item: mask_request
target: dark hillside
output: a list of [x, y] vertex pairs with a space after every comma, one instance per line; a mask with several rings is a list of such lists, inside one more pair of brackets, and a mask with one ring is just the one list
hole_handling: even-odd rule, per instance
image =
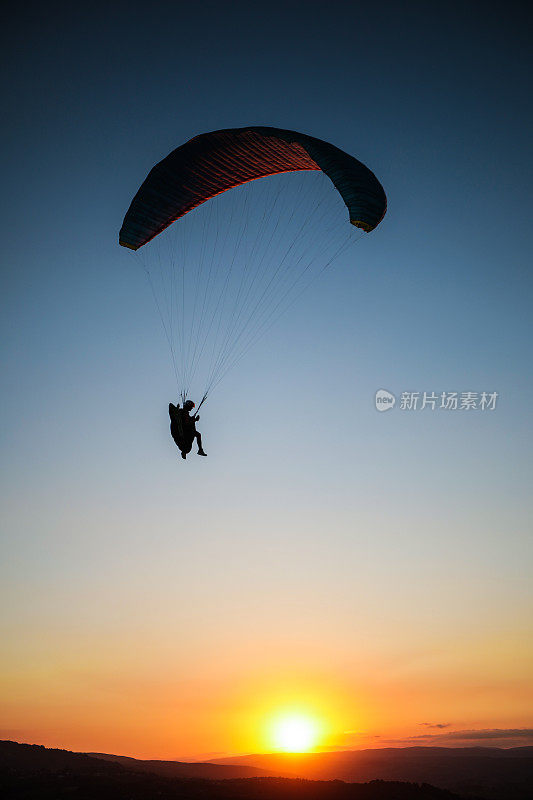
[[191, 763], [178, 761], [144, 760], [118, 755], [95, 753], [90, 753], [85, 754], [94, 758], [117, 763], [131, 771], [151, 773], [166, 777], [191, 778], [199, 778], [213, 780], [259, 777], [277, 777], [277, 773], [255, 767], [235, 764], [231, 765], [224, 765], [206, 762], [195, 762]]
[[533, 800], [533, 748], [525, 747], [508, 749], [479, 747], [459, 748], [425, 747], [405, 747], [304, 754], [256, 754], [234, 759], [219, 759], [217, 763], [234, 764], [238, 763], [261, 768], [283, 775], [291, 774], [298, 777], [315, 780], [342, 780], [348, 782], [364, 782], [378, 780], [426, 783], [468, 796], [479, 796], [492, 800]]
[[152, 774], [130, 770], [119, 764], [84, 755], [32, 745], [23, 745], [12, 742], [0, 742], [0, 789], [4, 800], [59, 800], [75, 797], [79, 800], [153, 800], [160, 798], [167, 800], [464, 800], [460, 796], [426, 785], [377, 781], [366, 784], [347, 784], [339, 781], [321, 782], [279, 778], [262, 778], [211, 780], [168, 778]]

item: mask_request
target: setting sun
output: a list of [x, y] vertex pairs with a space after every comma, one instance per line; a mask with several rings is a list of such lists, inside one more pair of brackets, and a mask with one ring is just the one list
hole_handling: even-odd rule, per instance
[[313, 719], [302, 714], [288, 714], [277, 718], [273, 724], [272, 733], [273, 743], [276, 748], [288, 752], [306, 752], [314, 748], [317, 742], [319, 734], [319, 727], [317, 722]]

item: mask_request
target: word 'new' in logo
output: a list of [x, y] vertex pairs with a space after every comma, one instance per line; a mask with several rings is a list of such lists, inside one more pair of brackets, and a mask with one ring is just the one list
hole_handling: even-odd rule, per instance
[[375, 406], [377, 410], [381, 412], [389, 410], [393, 408], [396, 402], [395, 396], [391, 393], [383, 389], [381, 389], [376, 392], [375, 399]]

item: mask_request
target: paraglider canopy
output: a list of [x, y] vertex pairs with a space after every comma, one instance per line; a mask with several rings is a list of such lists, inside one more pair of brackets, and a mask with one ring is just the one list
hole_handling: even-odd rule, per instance
[[119, 244], [135, 251], [151, 240], [172, 223], [206, 201], [227, 190], [259, 178], [285, 172], [320, 170], [330, 178], [347, 206], [351, 223], [367, 232], [374, 230], [386, 212], [386, 197], [383, 188], [373, 173], [360, 161], [331, 144], [308, 135], [289, 130], [267, 127], [247, 127], [215, 131], [197, 136], [176, 149], [152, 169], [136, 194], [125, 217], [119, 236]]
[[[167, 340], [181, 400], [185, 402], [195, 384], [200, 410], [211, 390], [292, 304], [316, 276], [325, 270], [353, 242], [377, 226], [386, 212], [386, 193], [374, 174], [362, 162], [331, 144], [308, 135], [285, 129], [252, 126], [204, 133], [183, 144], [152, 168], [130, 204], [119, 234], [120, 245], [135, 251], [146, 272]], [[346, 224], [343, 203], [352, 226]]]

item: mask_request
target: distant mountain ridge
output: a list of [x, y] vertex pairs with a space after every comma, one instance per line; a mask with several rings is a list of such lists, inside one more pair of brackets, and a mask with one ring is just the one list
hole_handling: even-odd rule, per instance
[[281, 778], [201, 779], [163, 776], [147, 771], [146, 765], [189, 766], [179, 762], [145, 762], [125, 757], [114, 757], [133, 763], [133, 768], [98, 756], [0, 740], [0, 790], [4, 800], [93, 800], [151, 800], [158, 797], [167, 800], [466, 800], [456, 794], [430, 786], [399, 782], [377, 781], [365, 784], [347, 784], [340, 781], [320, 782]]
[[13, 800], [56, 800], [63, 797], [63, 790], [68, 784], [78, 800], [120, 800], [147, 800], [157, 796], [196, 800], [337, 800], [458, 800], [533, 800], [533, 748], [450, 748], [416, 747], [304, 754], [258, 754], [206, 762], [190, 762], [145, 760], [107, 754], [87, 754], [4, 741], [0, 743], [0, 775], [9, 792], [2, 795]]
[[252, 766], [235, 764], [226, 765], [209, 762], [187, 762], [138, 759], [120, 755], [96, 753], [86, 753], [90, 757], [116, 763], [133, 770], [151, 773], [167, 777], [214, 779], [235, 779], [257, 777], [277, 777], [278, 773], [269, 771]]
[[224, 764], [240, 764], [313, 780], [342, 780], [348, 782], [365, 782], [379, 779], [389, 781], [399, 780], [426, 783], [470, 796], [476, 795], [492, 800], [533, 800], [533, 747], [503, 748], [470, 747], [464, 748], [424, 747], [405, 747], [299, 754], [257, 754], [224, 759], [215, 759], [213, 763]]

